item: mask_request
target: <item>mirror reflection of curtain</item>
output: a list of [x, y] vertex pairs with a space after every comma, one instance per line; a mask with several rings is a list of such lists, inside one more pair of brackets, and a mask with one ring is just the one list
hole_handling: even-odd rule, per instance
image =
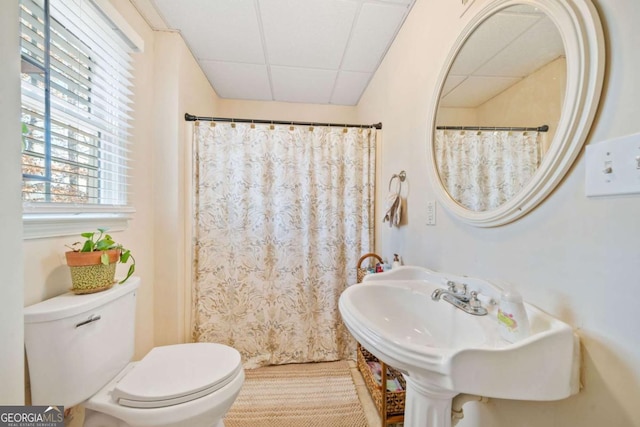
[[355, 351], [355, 343], [343, 324], [338, 309], [338, 298], [347, 285], [355, 282], [355, 267], [359, 257], [373, 249], [373, 225], [375, 154], [375, 129], [315, 127], [312, 132], [308, 127], [237, 124], [218, 124], [214, 127], [203, 123], [195, 127], [194, 199], [194, 239], [193, 337], [196, 342], [218, 342], [232, 346], [241, 352], [245, 368], [250, 368], [264, 365], [336, 360], [351, 357]]
[[451, 197], [461, 205], [473, 211], [484, 211], [494, 209], [509, 200], [527, 184], [540, 165], [544, 134], [533, 131], [483, 131], [461, 130], [437, 130], [435, 136], [435, 153], [438, 170], [443, 185]]

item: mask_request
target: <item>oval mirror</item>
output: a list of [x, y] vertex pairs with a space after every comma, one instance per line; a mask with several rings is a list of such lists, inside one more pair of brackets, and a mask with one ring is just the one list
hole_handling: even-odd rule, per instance
[[480, 10], [469, 22], [451, 50], [437, 84], [430, 116], [430, 175], [442, 204], [461, 219], [473, 225], [488, 227], [506, 224], [526, 214], [544, 199], [560, 181], [577, 156], [589, 130], [598, 104], [604, 72], [604, 45], [601, 25], [594, 7], [589, 0], [537, 0], [522, 2], [515, 0], [494, 0]]

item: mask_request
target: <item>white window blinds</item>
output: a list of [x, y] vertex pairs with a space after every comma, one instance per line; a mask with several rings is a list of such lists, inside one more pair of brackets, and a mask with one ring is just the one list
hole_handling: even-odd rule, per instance
[[100, 211], [117, 211], [129, 205], [129, 156], [132, 83], [130, 56], [132, 48], [119, 30], [91, 0], [21, 0], [20, 20], [21, 25], [22, 81], [22, 143], [23, 199], [26, 211], [47, 207], [67, 212]]

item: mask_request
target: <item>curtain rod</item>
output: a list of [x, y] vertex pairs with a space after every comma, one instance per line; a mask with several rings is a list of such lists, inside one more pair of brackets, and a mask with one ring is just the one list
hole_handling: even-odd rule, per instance
[[228, 122], [244, 123], [267, 124], [295, 125], [306, 126], [319, 126], [342, 127], [371, 128], [382, 129], [382, 123], [380, 123], [369, 125], [345, 124], [331, 123], [309, 122], [287, 121], [282, 121], [257, 119], [227, 118], [209, 117], [195, 116], [185, 112], [185, 121], [205, 121]]
[[543, 125], [539, 127], [493, 127], [485, 126], [487, 127], [479, 126], [437, 126], [436, 129], [441, 130], [464, 130], [489, 131], [493, 130], [498, 131], [531, 131], [546, 132], [550, 129], [548, 125]]

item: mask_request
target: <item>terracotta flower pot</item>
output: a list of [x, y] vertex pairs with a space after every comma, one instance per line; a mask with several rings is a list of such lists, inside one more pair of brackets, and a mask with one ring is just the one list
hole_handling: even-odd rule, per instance
[[79, 252], [69, 251], [65, 253], [68, 267], [70, 267], [72, 282], [72, 291], [77, 294], [82, 294], [98, 292], [108, 289], [113, 286], [116, 268], [120, 253], [119, 249], [105, 251], [109, 257], [109, 265], [102, 264], [101, 259], [103, 251], [85, 252]]

